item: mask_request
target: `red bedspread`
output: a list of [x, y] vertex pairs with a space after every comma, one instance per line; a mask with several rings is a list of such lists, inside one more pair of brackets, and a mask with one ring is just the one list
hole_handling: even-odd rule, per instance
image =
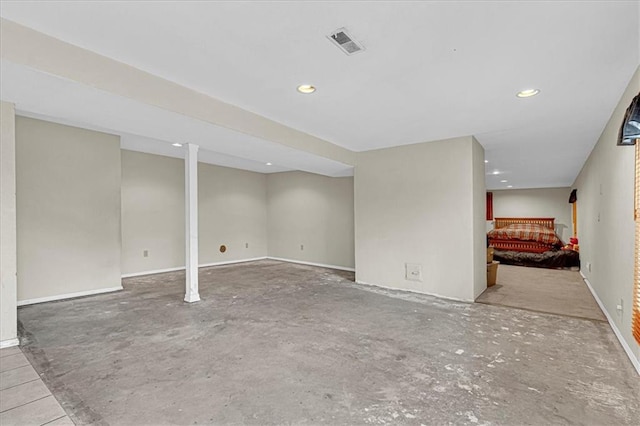
[[509, 240], [532, 241], [553, 246], [562, 246], [562, 242], [557, 236], [553, 230], [536, 224], [513, 224], [505, 227], [489, 231], [488, 235], [490, 239], [499, 240]]

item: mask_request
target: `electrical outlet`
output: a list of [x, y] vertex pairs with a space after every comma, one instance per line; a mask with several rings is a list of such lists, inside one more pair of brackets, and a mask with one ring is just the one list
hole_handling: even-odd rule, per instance
[[616, 307], [616, 309], [619, 315], [622, 316], [624, 308], [624, 300], [620, 298], [619, 303]]
[[148, 257], [149, 253], [149, 252], [148, 250], [144, 250], [143, 253], [143, 257]]
[[247, 243], [249, 242], [245, 243], [245, 248], [249, 248], [249, 243]]
[[592, 266], [591, 262], [587, 262], [586, 265], [588, 271], [591, 272], [592, 268]]
[[417, 281], [421, 282], [422, 280], [422, 268], [421, 264], [417, 264], [407, 263], [405, 265], [405, 279], [408, 280], [413, 281]]
[[303, 251], [304, 249], [304, 245], [301, 244], [300, 246], [300, 250]]

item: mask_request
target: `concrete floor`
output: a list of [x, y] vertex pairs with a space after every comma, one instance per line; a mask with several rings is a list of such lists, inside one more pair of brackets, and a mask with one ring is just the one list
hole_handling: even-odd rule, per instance
[[118, 424], [429, 424], [637, 424], [640, 417], [640, 379], [606, 323], [479, 304], [452, 303], [441, 299], [356, 285], [349, 273], [267, 260], [248, 264], [201, 269], [201, 302], [189, 306], [182, 302], [184, 274], [179, 272], [124, 280], [124, 292], [20, 308], [19, 313], [24, 351], [75, 423]]
[[505, 265], [499, 265], [496, 285], [488, 288], [476, 301], [482, 303], [521, 308], [539, 312], [551, 313], [601, 321], [606, 321], [606, 317], [601, 310], [578, 271], [540, 268]]

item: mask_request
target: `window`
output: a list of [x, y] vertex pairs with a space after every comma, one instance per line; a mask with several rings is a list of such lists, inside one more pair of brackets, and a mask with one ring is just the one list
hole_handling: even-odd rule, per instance
[[633, 294], [632, 305], [632, 333], [636, 341], [640, 344], [640, 93], [634, 97], [634, 98], [625, 113], [617, 141], [617, 145], [624, 146], [635, 146], [634, 209], [635, 235], [634, 262]]

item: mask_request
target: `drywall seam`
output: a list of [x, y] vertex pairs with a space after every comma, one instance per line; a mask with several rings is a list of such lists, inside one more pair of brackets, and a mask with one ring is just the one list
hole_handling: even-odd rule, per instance
[[326, 268], [346, 271], [355, 272], [354, 268], [345, 267], [341, 266], [324, 264], [312, 262], [303, 261], [284, 258], [275, 257], [267, 256], [267, 259], [286, 262], [306, 265]]
[[[153, 275], [162, 273], [178, 271], [185, 270], [185, 266], [162, 269], [146, 271], [127, 274], [122, 275], [122, 278], [129, 278], [148, 275]], [[267, 257], [255, 257], [257, 258], [252, 258], [235, 260], [218, 262], [203, 264], [201, 264], [197, 267], [202, 268], [214, 266], [219, 266], [231, 264], [250, 262], [254, 261], [263, 260], [267, 259]]]
[[589, 281], [584, 274], [580, 270], [580, 274], [600, 308], [603, 312], [607, 318], [608, 322], [614, 333], [637, 372], [640, 376], [640, 360], [636, 358], [633, 352], [623, 337], [622, 334], [618, 328], [602, 302], [591, 285]]
[[8, 339], [0, 342], [0, 349], [8, 348], [10, 347], [17, 346], [19, 345], [19, 341], [16, 337], [15, 339]]
[[474, 300], [468, 300], [445, 296], [437, 294], [424, 292], [413, 290], [403, 289], [395, 287], [391, 287], [377, 284], [374, 284], [358, 280], [356, 280], [356, 283], [368, 286], [381, 288], [389, 290], [404, 292], [417, 294], [430, 296], [442, 299], [456, 302], [467, 303], [474, 303]]
[[30, 305], [53, 301], [69, 299], [80, 297], [100, 294], [113, 292], [123, 290], [123, 286], [118, 286], [120, 287], [115, 287], [92, 290], [51, 296], [39, 298], [29, 299], [17, 302], [17, 305], [20, 306]]

